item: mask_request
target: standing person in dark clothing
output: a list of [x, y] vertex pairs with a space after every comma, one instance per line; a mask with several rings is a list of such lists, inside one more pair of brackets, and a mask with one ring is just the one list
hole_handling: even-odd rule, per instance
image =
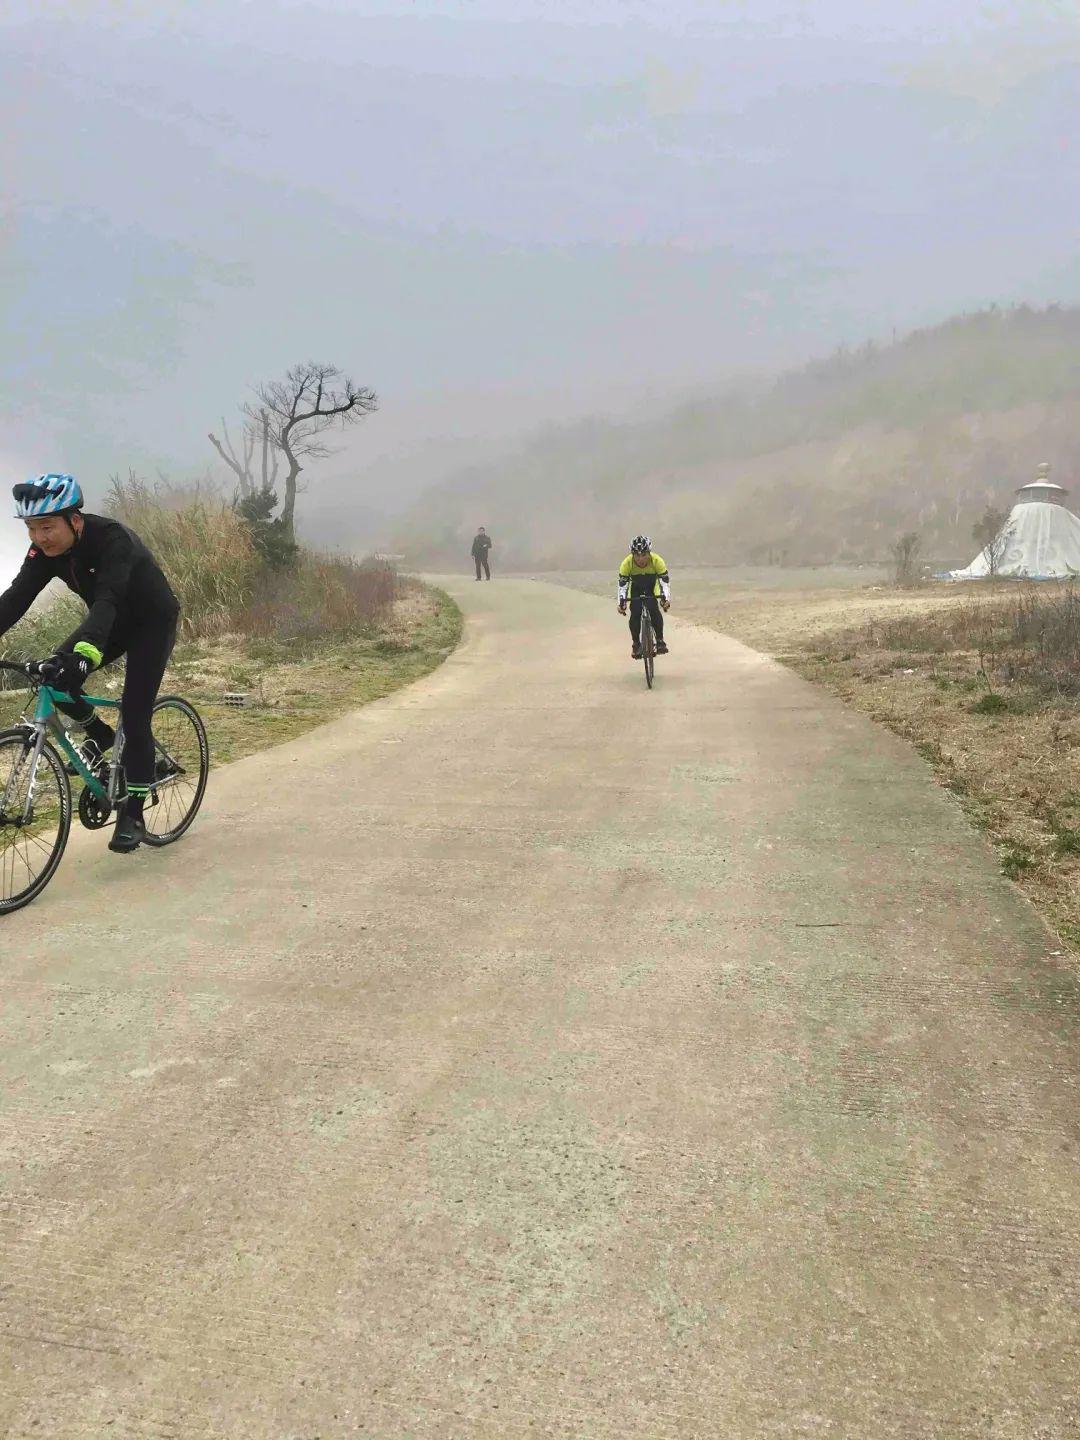
[[487, 580], [491, 579], [489, 560], [489, 552], [492, 547], [492, 542], [482, 525], [472, 543], [471, 553], [475, 563], [476, 575], [476, 580], [480, 582], [482, 567]]
[[71, 475], [47, 474], [13, 488], [17, 517], [25, 521], [32, 545], [13, 583], [0, 597], [0, 636], [19, 620], [52, 579], [57, 577], [89, 606], [85, 620], [38, 669], [44, 680], [72, 696], [72, 703], [57, 703], [88, 735], [82, 752], [92, 766], [115, 742], [115, 733], [81, 694], [84, 681], [95, 670], [126, 655], [127, 663], [121, 710], [125, 741], [123, 758], [128, 796], [119, 816], [109, 848], [120, 853], [135, 850], [145, 837], [143, 804], [157, 778], [151, 714], [175, 639], [180, 606], [155, 558], [137, 535], [115, 520], [82, 512], [82, 490]]

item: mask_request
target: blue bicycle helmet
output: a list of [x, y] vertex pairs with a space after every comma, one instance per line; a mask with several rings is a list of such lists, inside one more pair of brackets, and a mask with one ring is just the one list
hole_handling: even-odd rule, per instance
[[82, 491], [74, 477], [68, 474], [50, 473], [41, 475], [32, 481], [16, 484], [13, 488], [13, 496], [16, 502], [16, 517], [25, 520], [53, 515], [62, 515], [82, 508], [84, 503]]

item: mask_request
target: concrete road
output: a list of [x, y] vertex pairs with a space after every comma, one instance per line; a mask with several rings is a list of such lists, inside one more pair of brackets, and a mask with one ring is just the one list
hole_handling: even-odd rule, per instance
[[391, 700], [216, 774], [201, 823], [171, 851], [113, 858], [99, 836], [82, 836], [41, 902], [1, 923], [0, 1434], [22, 1437], [650, 1437], [1053, 1440], [1080, 1435], [1080, 1058], [1077, 987], [1046, 931], [1002, 878], [988, 849], [906, 746], [748, 649], [673, 621], [671, 653], [648, 694], [611, 601], [524, 581], [467, 582], [468, 641], [437, 674]]

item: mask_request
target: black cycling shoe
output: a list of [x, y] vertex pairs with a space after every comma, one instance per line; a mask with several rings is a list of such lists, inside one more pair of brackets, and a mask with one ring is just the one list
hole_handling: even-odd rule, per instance
[[669, 653], [667, 644], [662, 640], [658, 640], [656, 644], [656, 653], [661, 655]]
[[642, 651], [639, 645], [635, 644], [632, 647], [632, 660], [640, 660], [642, 657]]
[[127, 814], [126, 808], [121, 812], [108, 847], [110, 851], [117, 853], [131, 853], [141, 845], [146, 836], [146, 826], [141, 816]]

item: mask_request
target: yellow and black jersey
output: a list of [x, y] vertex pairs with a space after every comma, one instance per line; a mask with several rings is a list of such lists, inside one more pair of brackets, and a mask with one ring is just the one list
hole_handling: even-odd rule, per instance
[[643, 566], [636, 565], [633, 553], [627, 555], [619, 567], [618, 578], [618, 597], [621, 602], [629, 596], [647, 595], [668, 598], [670, 591], [670, 578], [665, 560], [654, 552], [649, 555], [647, 563]]

